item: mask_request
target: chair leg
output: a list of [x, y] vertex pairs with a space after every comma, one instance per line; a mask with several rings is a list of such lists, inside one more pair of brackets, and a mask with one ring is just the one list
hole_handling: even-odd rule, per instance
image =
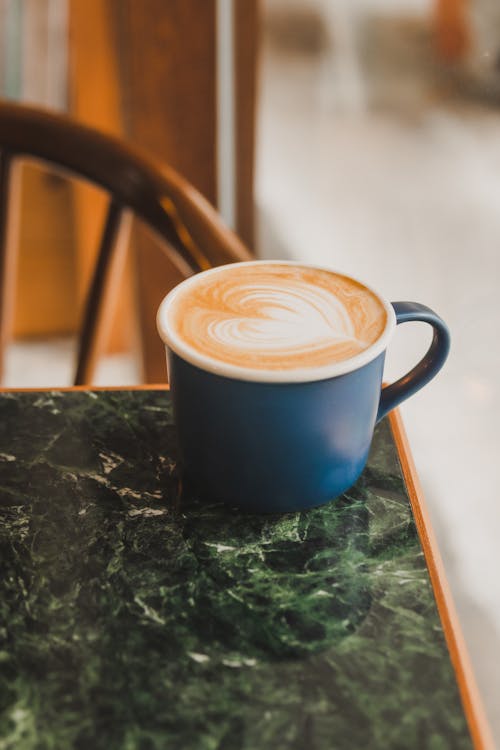
[[6, 151], [0, 153], [0, 383], [3, 378], [5, 351], [12, 334], [15, 294], [16, 266], [19, 225], [18, 217], [20, 198], [20, 165], [14, 165], [12, 156]]
[[102, 236], [96, 264], [83, 314], [76, 371], [74, 385], [86, 385], [91, 383], [98, 357], [105, 343], [111, 323], [111, 307], [118, 291], [117, 286], [121, 277], [120, 266], [125, 260], [132, 215], [112, 200], [109, 207]]

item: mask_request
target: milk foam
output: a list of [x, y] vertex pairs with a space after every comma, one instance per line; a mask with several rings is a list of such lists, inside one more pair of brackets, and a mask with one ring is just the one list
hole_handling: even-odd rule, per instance
[[364, 351], [380, 337], [386, 325], [387, 315], [384, 305], [373, 292], [358, 282], [330, 271], [283, 263], [257, 263], [231, 265], [193, 278], [176, 290], [168, 310], [168, 326], [184, 345], [203, 356], [224, 364], [256, 370], [289, 370], [320, 367], [351, 358]]

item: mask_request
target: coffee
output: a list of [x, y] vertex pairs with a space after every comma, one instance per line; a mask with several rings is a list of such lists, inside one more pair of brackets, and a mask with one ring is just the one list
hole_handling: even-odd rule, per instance
[[[366, 463], [375, 425], [392, 409], [430, 381], [442, 367], [449, 349], [449, 334], [445, 324], [431, 309], [414, 302], [389, 302], [355, 279], [327, 270], [284, 261], [249, 261], [207, 270], [182, 282], [163, 299], [157, 314], [158, 329], [165, 345], [180, 468], [200, 499], [258, 512], [299, 512], [338, 497], [356, 482]], [[382, 387], [386, 351], [398, 322], [422, 321], [433, 327], [432, 343], [427, 353], [413, 368], [393, 384]]]
[[176, 289], [170, 299], [165, 320], [173, 336], [185, 348], [214, 362], [259, 371], [288, 371], [319, 368], [349, 359], [363, 352], [380, 338], [387, 325], [387, 311], [382, 301], [369, 289], [359, 282], [332, 271], [279, 262], [257, 262], [225, 266], [193, 278]]

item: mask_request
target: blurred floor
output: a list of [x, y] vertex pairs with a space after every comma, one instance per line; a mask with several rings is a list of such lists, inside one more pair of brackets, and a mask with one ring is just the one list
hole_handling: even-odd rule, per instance
[[[6, 359], [4, 386], [17, 388], [30, 387], [63, 387], [71, 384], [74, 373], [76, 350], [76, 342], [68, 337], [49, 341], [24, 341], [16, 342], [9, 347]], [[140, 374], [138, 364], [129, 354], [113, 354], [101, 358], [98, 365], [95, 380], [95, 385], [133, 385], [140, 383]]]
[[[263, 257], [286, 257], [326, 265], [370, 281], [386, 298], [422, 301], [435, 309], [450, 323], [453, 339], [452, 354], [441, 376], [402, 407], [406, 427], [483, 699], [497, 742], [500, 748], [500, 584], [498, 580], [500, 523], [496, 461], [500, 451], [500, 370], [498, 285], [500, 278], [500, 118], [498, 110], [480, 103], [466, 79], [436, 64], [423, 2], [420, 12], [403, 16], [367, 14], [357, 37], [364, 100], [346, 98], [336, 68], [308, 4], [297, 3], [307, 32], [305, 45], [279, 28], [284, 17], [272, 17], [263, 51], [257, 190], [260, 222], [260, 252]], [[425, 326], [407, 324], [398, 328], [386, 371], [388, 380], [408, 369], [430, 340]]]

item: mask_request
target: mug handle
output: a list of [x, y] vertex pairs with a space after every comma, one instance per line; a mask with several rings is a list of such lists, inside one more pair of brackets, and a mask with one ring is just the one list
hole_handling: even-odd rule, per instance
[[440, 370], [447, 358], [450, 347], [450, 337], [448, 328], [442, 319], [429, 308], [421, 304], [412, 302], [395, 302], [391, 304], [396, 312], [396, 324], [415, 321], [425, 322], [433, 327], [434, 331], [432, 342], [427, 352], [417, 365], [405, 375], [390, 385], [383, 387], [381, 395], [377, 417], [377, 422], [396, 406], [415, 393], [430, 381]]

